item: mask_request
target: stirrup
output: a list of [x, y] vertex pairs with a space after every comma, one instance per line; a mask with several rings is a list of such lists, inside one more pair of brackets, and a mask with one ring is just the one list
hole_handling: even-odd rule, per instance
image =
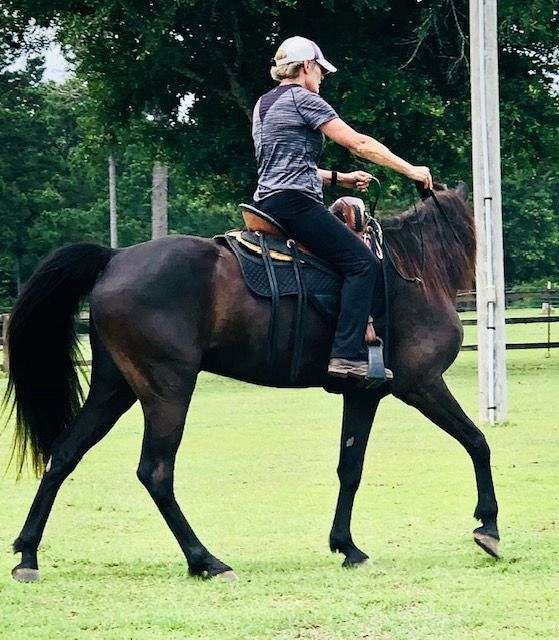
[[388, 381], [393, 380], [393, 374], [391, 370], [386, 368], [384, 364], [383, 349], [383, 342], [381, 338], [377, 337], [376, 341], [368, 346], [368, 369], [367, 374], [363, 382], [363, 386], [368, 389], [373, 389], [378, 387]]

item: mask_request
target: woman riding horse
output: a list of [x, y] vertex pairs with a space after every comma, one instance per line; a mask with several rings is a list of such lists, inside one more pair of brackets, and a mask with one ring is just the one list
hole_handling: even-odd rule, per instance
[[335, 72], [336, 68], [326, 60], [318, 46], [309, 39], [297, 36], [284, 40], [275, 55], [271, 75], [280, 85], [259, 98], [254, 108], [252, 131], [258, 168], [258, 185], [254, 195], [254, 205], [277, 220], [293, 237], [336, 268], [344, 278], [341, 294], [341, 306], [327, 373], [335, 376], [365, 378], [368, 367], [364, 347], [364, 335], [372, 304], [372, 297], [379, 272], [378, 258], [339, 220], [323, 205], [322, 184], [340, 184], [365, 190], [372, 176], [364, 171], [341, 173], [319, 169], [317, 165], [322, 149], [325, 135], [362, 158], [393, 169], [431, 189], [432, 178], [428, 167], [410, 165], [372, 137], [358, 133], [343, 121], [326, 101], [318, 95], [322, 79], [326, 74]]
[[[27, 453], [42, 479], [26, 519], [13, 547], [22, 558], [11, 574], [18, 581], [38, 580], [38, 548], [58, 491], [85, 454], [109, 432], [121, 415], [139, 399], [144, 415], [144, 435], [137, 473], [180, 546], [193, 576], [232, 578], [232, 569], [206, 548], [182, 512], [174, 492], [175, 461], [191, 399], [200, 370], [254, 383], [279, 387], [294, 386], [285, 370], [291, 356], [290, 330], [294, 306], [282, 304], [282, 327], [278, 347], [281, 366], [271, 370], [266, 354], [271, 304], [248, 291], [235, 254], [215, 239], [174, 235], [118, 250], [87, 243], [68, 245], [51, 254], [30, 278], [11, 313], [6, 343], [10, 352], [7, 398], [16, 416], [15, 449], [22, 466]], [[475, 262], [475, 225], [464, 184], [425, 199], [418, 207], [383, 223], [387, 248], [392, 257], [387, 273], [391, 312], [391, 361], [395, 374], [394, 381], [372, 390], [342, 383], [344, 403], [338, 472], [340, 487], [330, 537], [330, 550], [344, 554], [344, 566], [360, 566], [368, 557], [353, 541], [350, 528], [353, 506], [361, 478], [366, 447], [377, 406], [388, 393], [413, 406], [461, 443], [474, 464], [478, 499], [474, 514], [482, 523], [473, 533], [477, 544], [492, 556], [498, 556], [497, 504], [492, 478], [489, 447], [481, 431], [471, 422], [445, 384], [443, 374], [459, 353], [463, 332], [454, 304], [457, 290], [471, 287]], [[331, 261], [348, 277], [344, 295], [345, 309], [359, 317], [359, 324], [342, 314], [335, 349], [354, 347], [355, 351], [334, 351], [335, 356], [358, 356], [369, 307], [366, 285], [372, 292], [371, 255], [349, 230], [322, 206], [319, 173], [315, 163], [323, 140], [317, 127], [358, 154], [401, 171], [430, 187], [429, 169], [408, 165], [371, 138], [358, 134], [342, 122], [317, 95], [322, 69], [333, 70], [311, 42], [304, 51], [286, 46], [275, 58], [284, 62], [274, 72], [295, 74], [275, 90], [282, 95], [262, 98], [264, 115], [257, 109], [255, 125], [263, 165], [257, 194], [264, 204], [285, 203], [272, 210], [303, 243]], [[311, 306], [298, 387], [323, 387], [332, 326]], [[86, 295], [90, 300], [91, 384], [85, 404], [80, 402], [80, 379], [75, 368], [78, 344], [74, 320]], [[352, 176], [341, 181], [367, 183], [364, 177]], [[269, 119], [281, 108], [283, 123]], [[420, 224], [421, 245], [418, 250], [416, 230]]]

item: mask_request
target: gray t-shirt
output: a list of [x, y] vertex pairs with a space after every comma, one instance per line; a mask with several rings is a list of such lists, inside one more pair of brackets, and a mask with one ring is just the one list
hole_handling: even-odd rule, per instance
[[258, 169], [258, 184], [253, 200], [258, 201], [282, 190], [298, 190], [322, 203], [322, 181], [317, 170], [317, 163], [322, 152], [324, 136], [318, 127], [338, 116], [334, 109], [321, 97], [297, 84], [280, 85], [260, 97], [253, 110], [252, 132]]

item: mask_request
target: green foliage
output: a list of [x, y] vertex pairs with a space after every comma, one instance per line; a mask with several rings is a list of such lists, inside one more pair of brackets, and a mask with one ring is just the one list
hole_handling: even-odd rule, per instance
[[508, 279], [511, 283], [541, 280], [556, 280], [559, 273], [559, 184], [557, 180], [557, 173], [538, 166], [530, 166], [522, 168], [505, 166], [508, 171], [503, 206], [503, 225], [505, 244], [505, 268]]
[[91, 206], [96, 200], [100, 185], [98, 175], [93, 175], [72, 157], [72, 151], [78, 146], [80, 137], [76, 119], [82, 98], [79, 83], [71, 81], [61, 87], [39, 82], [42, 72], [40, 60], [29, 62], [26, 70], [0, 73], [0, 222], [3, 228], [0, 244], [2, 255], [11, 262], [16, 279], [26, 279], [40, 258], [62, 243], [92, 238], [103, 239], [105, 235], [100, 218], [89, 215]]

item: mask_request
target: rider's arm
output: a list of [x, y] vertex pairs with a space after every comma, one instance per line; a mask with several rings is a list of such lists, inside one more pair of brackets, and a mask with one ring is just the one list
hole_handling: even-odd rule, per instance
[[432, 178], [428, 168], [423, 166], [416, 166], [412, 165], [393, 153], [384, 145], [368, 135], [359, 133], [339, 118], [335, 118], [320, 126], [321, 131], [330, 139], [351, 151], [352, 153], [372, 162], [392, 169], [412, 179], [421, 181], [426, 188], [432, 188]]

